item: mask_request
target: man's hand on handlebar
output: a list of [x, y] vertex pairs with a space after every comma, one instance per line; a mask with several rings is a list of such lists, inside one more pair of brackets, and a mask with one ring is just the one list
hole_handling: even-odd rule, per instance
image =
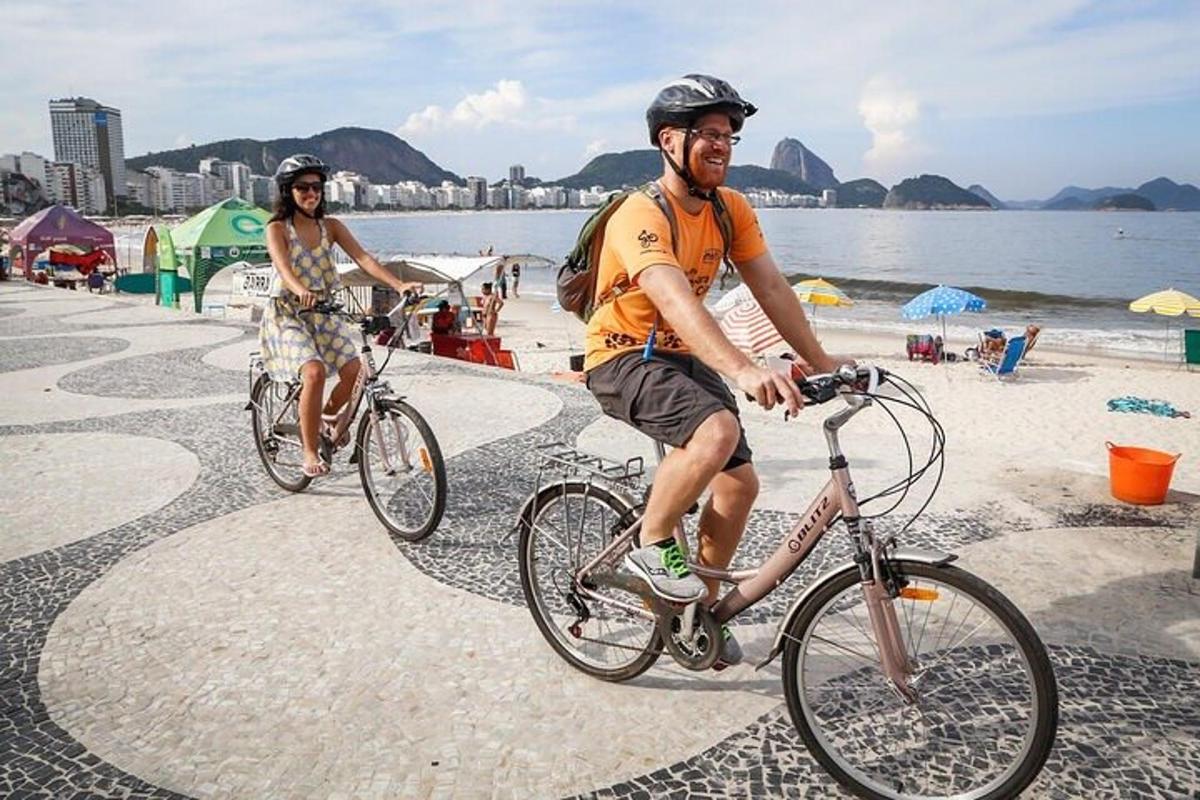
[[311, 308], [319, 299], [318, 295], [306, 289], [296, 294], [300, 307], [306, 309]]
[[750, 365], [738, 373], [735, 377], [736, 384], [747, 396], [766, 410], [770, 410], [778, 404], [785, 405], [789, 413], [794, 415], [799, 412], [804, 403], [803, 399], [794, 381], [776, 370]]

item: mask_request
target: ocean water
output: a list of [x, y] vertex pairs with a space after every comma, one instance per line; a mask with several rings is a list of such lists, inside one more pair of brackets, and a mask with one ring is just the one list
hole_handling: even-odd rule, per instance
[[[975, 291], [989, 302], [986, 312], [946, 318], [947, 333], [958, 350], [970, 343], [982, 328], [1001, 327], [1013, 332], [1032, 322], [1043, 327], [1044, 341], [1060, 346], [1159, 357], [1178, 352], [1179, 324], [1200, 327], [1200, 319], [1172, 319], [1127, 311], [1130, 300], [1171, 286], [1200, 297], [1200, 213], [1076, 212], [921, 212], [869, 210], [759, 209], [760, 222], [776, 260], [792, 282], [819, 275], [841, 286], [856, 302], [852, 309], [816, 309], [817, 326], [909, 333], [940, 331], [938, 320], [910, 322], [900, 318], [900, 305], [923, 290], [940, 282]], [[570, 250], [589, 211], [429, 212], [341, 217], [369, 251], [379, 255], [429, 252], [474, 254], [491, 245], [496, 253], [531, 253], [558, 261]], [[523, 271], [521, 291], [552, 302], [555, 268], [530, 266]], [[140, 265], [141, 231], [121, 232], [118, 250], [123, 261]], [[727, 291], [737, 284], [735, 276], [724, 287]]]
[[[903, 332], [932, 332], [941, 326], [936, 320], [910, 322], [900, 318], [900, 305], [927, 287], [941, 283], [974, 290], [988, 301], [988, 311], [946, 319], [947, 334], [966, 343], [981, 329], [994, 326], [1014, 330], [1033, 322], [1043, 327], [1044, 341], [1067, 346], [1152, 355], [1177, 346], [1178, 332], [1168, 339], [1167, 318], [1127, 311], [1130, 300], [1172, 286], [1200, 297], [1200, 213], [1076, 212], [921, 212], [866, 210], [759, 209], [760, 222], [775, 259], [792, 281], [819, 275], [838, 284], [856, 301], [852, 309], [817, 309], [817, 325]], [[349, 217], [344, 220], [370, 251], [382, 254], [397, 252], [476, 252], [491, 245], [497, 253], [532, 253], [558, 260], [572, 247], [587, 211], [427, 213], [386, 217]], [[527, 268], [522, 275], [521, 291], [552, 298], [554, 268]], [[1182, 322], [1200, 328], [1200, 321], [1184, 317]]]

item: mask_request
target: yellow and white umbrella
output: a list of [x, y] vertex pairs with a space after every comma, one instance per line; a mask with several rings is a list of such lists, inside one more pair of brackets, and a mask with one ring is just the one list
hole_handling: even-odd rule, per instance
[[[1128, 310], [1138, 313], [1144, 313], [1151, 312], [1166, 317], [1177, 317], [1186, 313], [1192, 316], [1200, 317], [1200, 300], [1184, 292], [1171, 288], [1152, 293], [1131, 302]], [[1168, 319], [1167, 326], [1167, 337], [1164, 343], [1164, 357], [1168, 356], [1170, 337], [1170, 324]]]
[[841, 289], [820, 277], [803, 280], [796, 284], [793, 288], [799, 300], [812, 306], [811, 318], [815, 327], [816, 306], [848, 307], [853, 305], [853, 301]]
[[1187, 313], [1193, 316], [1200, 316], [1200, 300], [1186, 293], [1171, 288], [1147, 295], [1131, 302], [1128, 310], [1139, 313], [1152, 312], [1160, 315], [1175, 317]]

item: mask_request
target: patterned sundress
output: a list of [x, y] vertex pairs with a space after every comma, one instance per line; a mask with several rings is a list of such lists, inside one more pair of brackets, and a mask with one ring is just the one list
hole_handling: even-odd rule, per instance
[[[345, 319], [314, 312], [299, 313], [300, 307], [295, 296], [284, 285], [280, 277], [275, 275], [261, 322], [259, 336], [264, 365], [273, 380], [283, 382], [295, 381], [303, 364], [313, 360], [322, 361], [328, 377], [359, 356], [353, 335]], [[315, 294], [327, 298], [342, 287], [332, 258], [332, 247], [325, 225], [318, 219], [321, 236], [320, 244], [314, 249], [305, 248], [292, 223], [288, 219], [289, 254], [292, 266], [301, 283]]]

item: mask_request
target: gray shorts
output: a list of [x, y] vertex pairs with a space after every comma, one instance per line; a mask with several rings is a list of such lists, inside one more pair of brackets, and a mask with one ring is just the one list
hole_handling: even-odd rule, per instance
[[[735, 399], [719, 375], [698, 359], [685, 355], [657, 353], [649, 360], [643, 360], [641, 351], [634, 351], [617, 357], [587, 372], [587, 385], [606, 415], [621, 420], [654, 439], [674, 447], [685, 446], [699, 425], [713, 414], [727, 409], [740, 419]], [[752, 461], [752, 453], [742, 428], [738, 443], [723, 472]]]

